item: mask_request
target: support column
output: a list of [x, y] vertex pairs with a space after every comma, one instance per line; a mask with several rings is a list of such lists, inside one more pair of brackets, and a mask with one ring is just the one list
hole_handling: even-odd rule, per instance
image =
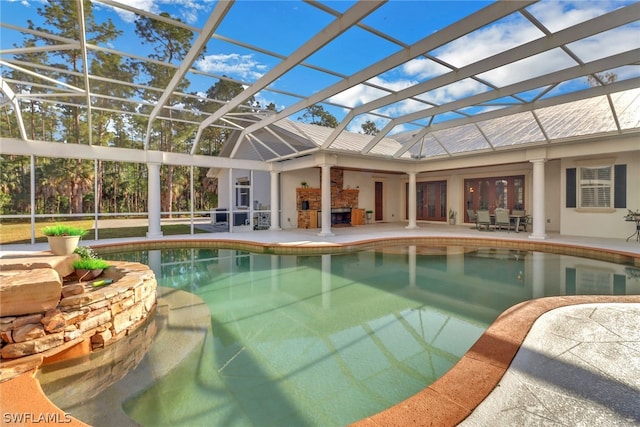
[[279, 197], [279, 178], [280, 174], [276, 171], [270, 171], [270, 180], [271, 178], [270, 187], [270, 230], [281, 230], [280, 223], [279, 204], [280, 206]]
[[546, 221], [545, 198], [545, 170], [544, 165], [546, 161], [545, 159], [530, 160], [533, 165], [533, 225], [532, 232], [529, 236], [530, 239], [547, 239], [545, 221]]
[[334, 235], [331, 230], [331, 181], [330, 172], [331, 166], [327, 164], [321, 165], [321, 173], [322, 177], [321, 182], [321, 211], [322, 225], [321, 232], [317, 235], [322, 236], [332, 236]]
[[147, 163], [148, 171], [148, 228], [147, 237], [152, 238], [158, 238], [163, 236], [161, 229], [161, 221], [160, 214], [161, 210], [160, 187], [160, 163]]
[[409, 172], [408, 196], [408, 224], [405, 229], [415, 229], [419, 228], [416, 222], [416, 215], [417, 217], [416, 208], [417, 193], [416, 184], [416, 172]]

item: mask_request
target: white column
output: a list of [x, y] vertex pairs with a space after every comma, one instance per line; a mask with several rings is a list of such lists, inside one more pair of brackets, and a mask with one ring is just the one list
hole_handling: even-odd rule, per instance
[[160, 211], [161, 213], [160, 184], [160, 163], [147, 163], [148, 171], [148, 228], [147, 237], [152, 238], [162, 237]]
[[279, 207], [279, 172], [275, 171], [270, 171], [270, 217], [271, 224], [270, 225], [270, 230], [281, 230], [280, 224]]
[[[234, 169], [230, 168], [228, 173], [227, 190], [229, 205], [228, 220], [229, 232], [234, 232], [234, 215], [235, 205], [237, 204], [237, 200], [235, 198], [233, 184], [233, 170]], [[220, 183], [218, 183], [219, 189], [220, 187]]]
[[419, 228], [416, 223], [416, 201], [417, 197], [416, 182], [416, 172], [409, 172], [408, 196], [408, 226], [406, 226], [406, 229], [415, 229]]
[[332, 236], [334, 235], [331, 230], [331, 179], [330, 174], [331, 166], [326, 164], [321, 166], [322, 175], [321, 184], [321, 209], [322, 227], [321, 232], [317, 235], [322, 236]]
[[545, 239], [549, 236], [546, 235], [545, 223], [546, 219], [545, 200], [545, 172], [544, 163], [547, 161], [544, 159], [530, 160], [533, 165], [533, 207], [532, 211], [533, 219], [533, 223], [532, 234], [528, 235], [530, 239]]

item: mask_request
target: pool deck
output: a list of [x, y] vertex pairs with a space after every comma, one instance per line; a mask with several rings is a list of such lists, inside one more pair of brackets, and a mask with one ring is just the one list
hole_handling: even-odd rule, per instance
[[[640, 296], [573, 296], [542, 298], [521, 303], [505, 311], [452, 369], [436, 382], [415, 395], [389, 409], [357, 422], [356, 426], [454, 426], [579, 425], [640, 426], [640, 313]], [[541, 243], [571, 253], [573, 249], [583, 252], [592, 249], [631, 258], [636, 267], [640, 267], [640, 243], [634, 240], [564, 236], [552, 233], [544, 240], [530, 239], [528, 233], [478, 231], [467, 225], [420, 224], [420, 228], [407, 230], [404, 223], [380, 223], [354, 227], [334, 228], [332, 236], [318, 236], [319, 230], [300, 229], [235, 233], [210, 233], [182, 236], [168, 236], [162, 239], [119, 239], [82, 242], [93, 247], [149, 242], [225, 240], [294, 248], [325, 247], [351, 245], [378, 239], [433, 238], [484, 241], [489, 245], [497, 243], [527, 246]], [[50, 414], [55, 409], [42, 392], [32, 372], [0, 384], [0, 406], [4, 413]], [[0, 258], [48, 250], [47, 244], [30, 245], [4, 245], [0, 251]], [[20, 425], [43, 425], [42, 421]], [[61, 423], [68, 421], [60, 415]]]

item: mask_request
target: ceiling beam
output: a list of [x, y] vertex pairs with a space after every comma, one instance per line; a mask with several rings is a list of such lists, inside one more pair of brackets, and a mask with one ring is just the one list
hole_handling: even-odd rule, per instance
[[[610, 84], [606, 87], [595, 87], [538, 101], [534, 103], [514, 106], [509, 108], [482, 113], [472, 117], [449, 121], [433, 125], [427, 129], [424, 134], [488, 120], [489, 120], [529, 111], [535, 113], [535, 110], [571, 102], [593, 98], [599, 96], [607, 96], [612, 92], [623, 91], [633, 89], [640, 86], [640, 77]], [[542, 125], [536, 117], [537, 124], [545, 138], [547, 143], [554, 142], [547, 134]], [[396, 157], [409, 150], [404, 147], [393, 155]], [[523, 144], [522, 148], [527, 148], [528, 144]], [[627, 131], [617, 131], [624, 134]], [[456, 152], [455, 157], [461, 154]], [[502, 146], [500, 150], [505, 149]]]
[[358, 2], [299, 48], [238, 95], [224, 105], [211, 116], [202, 122], [195, 137], [195, 141], [191, 153], [195, 153], [202, 133], [205, 128], [220, 118], [275, 81], [288, 71], [316, 52], [349, 29], [356, 23], [384, 4], [387, 0], [382, 1], [364, 1]]
[[21, 112], [20, 105], [17, 98], [15, 94], [9, 85], [5, 82], [4, 78], [0, 74], [0, 89], [5, 95], [9, 100], [13, 107], [16, 116], [20, 134], [23, 139], [27, 139], [26, 129], [25, 128], [23, 118]]
[[[535, 55], [570, 43], [635, 21], [640, 10], [640, 2], [636, 4], [592, 19], [562, 30], [550, 37], [546, 35], [535, 40], [486, 58], [453, 71], [427, 80], [423, 82], [356, 107], [349, 112], [324, 143], [322, 148], [328, 148], [351, 121], [356, 116], [406, 99], [456, 82]], [[386, 135], [380, 132], [380, 139]]]
[[92, 107], [90, 91], [89, 70], [89, 66], [86, 43], [86, 33], [84, 9], [83, 4], [83, 0], [76, 0], [76, 5], [78, 16], [79, 31], [80, 33], [79, 38], [81, 54], [83, 65], [83, 75], [85, 96], [87, 112], [88, 138], [88, 144], [93, 145], [92, 137], [93, 133], [92, 120]]
[[182, 61], [176, 72], [160, 97], [151, 114], [148, 122], [144, 145], [144, 149], [147, 150], [149, 146], [153, 122], [160, 112], [165, 106], [175, 89], [183, 79], [206, 45], [210, 38], [222, 21], [224, 17], [230, 9], [234, 0], [218, 2], [208, 19], [199, 35]]
[[435, 33], [428, 36], [405, 49], [393, 54], [374, 64], [322, 90], [287, 108], [276, 114], [248, 127], [244, 132], [249, 133], [274, 122], [287, 117], [297, 112], [366, 81], [380, 74], [396, 67], [423, 54], [439, 47], [482, 27], [511, 14], [538, 1], [539, 0], [529, 0], [525, 1], [499, 1], [488, 6]]

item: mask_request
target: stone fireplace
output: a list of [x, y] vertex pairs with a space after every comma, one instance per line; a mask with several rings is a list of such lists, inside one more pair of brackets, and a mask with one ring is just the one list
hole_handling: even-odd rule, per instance
[[[330, 172], [331, 176], [331, 225], [355, 225], [353, 219], [354, 211], [358, 211], [358, 205], [359, 189], [343, 188], [343, 180], [344, 170], [333, 167]], [[298, 188], [296, 191], [296, 202], [298, 213], [298, 228], [317, 228], [322, 226], [321, 219], [322, 200], [320, 188]], [[357, 224], [363, 224], [359, 220]]]

